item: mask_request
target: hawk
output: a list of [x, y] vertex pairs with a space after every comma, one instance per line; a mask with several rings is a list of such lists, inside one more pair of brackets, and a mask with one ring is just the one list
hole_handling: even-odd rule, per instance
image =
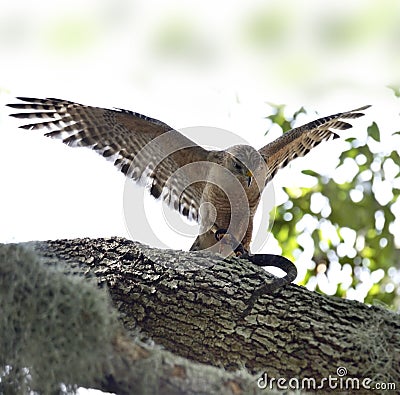
[[249, 145], [236, 145], [224, 150], [207, 150], [159, 120], [131, 111], [120, 109], [107, 109], [79, 104], [71, 101], [50, 98], [42, 99], [19, 97], [22, 103], [7, 105], [22, 111], [10, 115], [17, 118], [35, 120], [20, 127], [28, 130], [47, 129], [45, 136], [60, 139], [69, 146], [90, 148], [112, 162], [125, 176], [134, 180], [145, 182], [151, 195], [164, 200], [183, 215], [198, 222], [201, 230], [190, 250], [209, 250], [226, 255], [249, 253], [254, 217], [264, 188], [277, 172], [295, 158], [303, 156], [324, 140], [340, 137], [333, 130], [345, 130], [353, 126], [344, 120], [359, 118], [369, 106], [324, 117], [288, 131], [274, 141], [257, 150]]

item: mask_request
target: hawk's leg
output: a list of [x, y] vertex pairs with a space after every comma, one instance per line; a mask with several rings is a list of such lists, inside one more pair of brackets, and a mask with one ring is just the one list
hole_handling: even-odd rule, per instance
[[227, 229], [218, 229], [215, 233], [215, 237], [217, 241], [220, 241], [221, 243], [226, 245], [230, 245], [235, 254], [235, 256], [241, 256], [247, 252], [244, 248], [241, 242], [237, 241], [235, 237], [231, 234], [229, 233]]

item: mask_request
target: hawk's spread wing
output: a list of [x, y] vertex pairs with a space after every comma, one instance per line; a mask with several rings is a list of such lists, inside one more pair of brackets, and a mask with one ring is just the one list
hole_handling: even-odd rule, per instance
[[[203, 186], [198, 182], [192, 184], [193, 180], [206, 179], [201, 172], [206, 170], [199, 164], [193, 167], [185, 166], [195, 162], [206, 161], [208, 151], [197, 145], [192, 141], [162, 122], [140, 114], [120, 109], [113, 110], [87, 106], [65, 100], [53, 99], [17, 98], [25, 103], [7, 105], [13, 108], [24, 111], [10, 115], [17, 118], [31, 119], [35, 122], [20, 127], [31, 130], [48, 129], [46, 136], [60, 139], [67, 145], [74, 146], [89, 147], [113, 162], [115, 166], [127, 176], [137, 181], [146, 181], [150, 187], [150, 193], [157, 198], [161, 197], [186, 216], [198, 220], [198, 212]], [[178, 170], [178, 176], [170, 177]]]
[[330, 138], [335, 138], [340, 137], [330, 129], [345, 130], [353, 126], [342, 119], [351, 119], [360, 117], [364, 115], [361, 111], [371, 107], [368, 105], [352, 110], [321, 118], [299, 127], [293, 129], [285, 133], [280, 137], [274, 141], [260, 149], [259, 152], [264, 158], [267, 164], [268, 174], [266, 182], [270, 181], [275, 175], [277, 170], [285, 166], [293, 159], [306, 155], [310, 150], [321, 142]]

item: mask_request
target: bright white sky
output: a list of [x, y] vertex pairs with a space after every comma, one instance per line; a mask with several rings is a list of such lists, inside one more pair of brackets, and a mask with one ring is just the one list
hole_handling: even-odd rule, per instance
[[[15, 102], [14, 96], [57, 97], [100, 106], [126, 108], [157, 118], [176, 128], [211, 127], [206, 136], [210, 145], [220, 142], [216, 128], [241, 137], [256, 147], [261, 147], [280, 134], [273, 130], [266, 138], [268, 107], [265, 102], [289, 104], [294, 110], [304, 106], [322, 116], [368, 104], [373, 105], [365, 118], [354, 121], [355, 127], [344, 135], [365, 136], [366, 127], [374, 120], [380, 125], [383, 140], [398, 128], [399, 102], [385, 86], [399, 82], [400, 58], [399, 41], [400, 3], [395, 1], [252, 1], [156, 1], [72, 0], [31, 2], [27, 0], [0, 1], [0, 135], [1, 139], [0, 172], [0, 242], [63, 238], [129, 235], [125, 223], [123, 205], [125, 179], [109, 163], [89, 150], [69, 148], [38, 133], [17, 129], [18, 122], [8, 117], [4, 103]], [[142, 230], [143, 224], [139, 220], [133, 238], [152, 245], [188, 249], [194, 239], [178, 235], [165, 224], [162, 205], [149, 198], [143, 202], [144, 191], [138, 187], [131, 208], [138, 219], [144, 212], [152, 234]], [[273, 186], [307, 186], [307, 178], [299, 176], [301, 168], [322, 169], [329, 175], [346, 143], [337, 140], [323, 146], [278, 175]], [[272, 243], [263, 249], [280, 252]], [[277, 195], [274, 203], [282, 203], [283, 196]], [[391, 148], [382, 144], [382, 150]]]

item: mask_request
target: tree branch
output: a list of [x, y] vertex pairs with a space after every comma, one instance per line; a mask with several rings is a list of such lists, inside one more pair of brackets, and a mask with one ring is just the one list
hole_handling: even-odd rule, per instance
[[218, 366], [231, 370], [244, 366], [253, 373], [268, 372], [268, 377], [311, 377], [318, 379], [336, 374], [336, 369], [341, 366], [346, 368], [350, 377], [368, 378], [400, 382], [400, 316], [378, 306], [367, 306], [358, 302], [324, 296], [295, 285], [290, 285], [270, 295], [262, 295], [256, 303], [251, 313], [243, 318], [242, 313], [254, 290], [263, 283], [273, 281], [273, 276], [249, 262], [235, 258], [223, 260], [217, 256], [200, 252], [188, 252], [152, 249], [143, 245], [120, 238], [105, 239], [85, 239], [38, 242], [31, 244], [36, 252], [47, 259], [58, 258], [66, 262], [68, 272], [85, 273], [85, 277], [95, 277], [99, 285], [106, 285], [125, 328], [133, 333], [138, 327], [150, 338], [175, 354], [202, 363]]

